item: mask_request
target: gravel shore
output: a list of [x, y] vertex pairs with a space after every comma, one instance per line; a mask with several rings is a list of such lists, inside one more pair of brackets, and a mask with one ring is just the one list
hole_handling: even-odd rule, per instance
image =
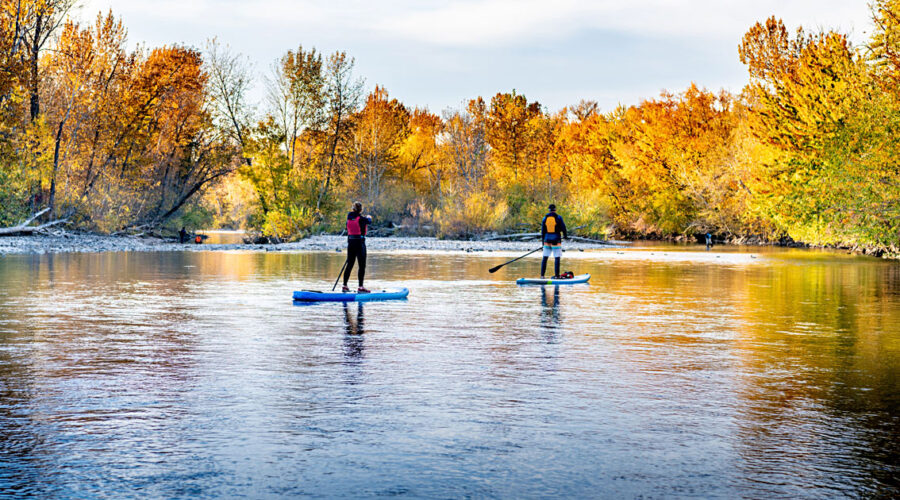
[[[122, 236], [108, 236], [86, 233], [65, 232], [51, 235], [0, 237], [0, 254], [30, 254], [133, 251], [141, 252], [182, 251], [268, 251], [272, 252], [329, 251], [346, 249], [346, 237], [333, 235], [314, 236], [297, 242], [278, 244], [182, 244], [164, 239]], [[539, 241], [475, 241], [443, 240], [427, 237], [367, 237], [367, 248], [371, 251], [460, 251], [469, 252], [522, 251], [537, 248]], [[610, 248], [614, 245], [577, 242], [566, 242], [565, 247], [571, 249]]]

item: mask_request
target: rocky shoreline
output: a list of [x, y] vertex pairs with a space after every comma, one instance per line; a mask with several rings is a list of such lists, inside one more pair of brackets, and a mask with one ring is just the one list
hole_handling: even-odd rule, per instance
[[[0, 237], [0, 255], [7, 254], [85, 253], [98, 252], [155, 252], [178, 251], [257, 251], [280, 252], [313, 251], [342, 251], [346, 246], [346, 236], [324, 235], [313, 236], [296, 242], [276, 244], [183, 244], [170, 240], [150, 237], [112, 236], [75, 232], [56, 232], [52, 234], [38, 234], [31, 236]], [[371, 251], [459, 251], [468, 252], [523, 251], [537, 248], [538, 241], [481, 241], [441, 240], [431, 237], [372, 237], [367, 238], [367, 248]], [[619, 245], [582, 242], [566, 242], [566, 249], [577, 249], [614, 248]]]
[[[29, 236], [10, 236], [0, 237], [0, 256], [18, 254], [94, 253], [105, 252], [251, 251], [266, 252], [342, 251], [346, 248], [346, 236], [332, 235], [316, 235], [299, 241], [287, 243], [247, 244], [209, 244], [179, 243], [170, 239], [130, 236], [113, 236], [82, 232], [66, 231], [55, 231], [49, 234], [40, 233]], [[537, 248], [538, 240], [516, 241], [488, 240], [443, 240], [432, 237], [400, 236], [371, 236], [367, 238], [368, 251], [461, 252], [488, 252], [501, 251], [523, 252]], [[568, 240], [564, 245], [567, 250], [607, 249], [627, 247], [631, 242], [614, 240], [609, 243], [600, 243]], [[839, 249], [848, 253], [900, 260], [900, 254], [885, 252], [870, 252], [863, 249]], [[787, 245], [769, 242], [743, 241], [726, 242], [725, 245], [782, 246], [813, 248], [800, 243]]]

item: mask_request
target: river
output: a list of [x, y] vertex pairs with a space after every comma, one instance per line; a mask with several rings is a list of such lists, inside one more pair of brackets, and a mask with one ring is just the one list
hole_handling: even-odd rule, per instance
[[409, 300], [382, 303], [293, 305], [293, 289], [329, 289], [344, 259], [336, 252], [167, 252], [0, 256], [0, 496], [53, 498], [374, 496], [447, 497], [868, 497], [900, 494], [900, 264], [821, 251], [657, 246], [624, 250], [566, 252], [563, 268], [592, 273], [590, 284], [564, 287], [516, 286], [511, 280], [536, 273], [539, 259], [523, 259], [491, 275], [486, 271], [516, 254], [369, 252], [371, 286], [409, 286]]

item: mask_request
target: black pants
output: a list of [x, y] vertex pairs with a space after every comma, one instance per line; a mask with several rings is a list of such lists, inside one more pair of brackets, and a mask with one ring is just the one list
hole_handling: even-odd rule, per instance
[[[544, 277], [548, 260], [548, 257], [543, 257], [541, 265], [541, 277]], [[555, 276], [560, 276], [560, 258], [555, 258], [554, 268], [555, 270]]]
[[366, 248], [365, 239], [348, 239], [348, 246], [347, 264], [343, 280], [344, 286], [348, 285], [351, 272], [354, 266], [354, 262], [358, 262], [358, 277], [359, 287], [363, 287], [366, 265]]

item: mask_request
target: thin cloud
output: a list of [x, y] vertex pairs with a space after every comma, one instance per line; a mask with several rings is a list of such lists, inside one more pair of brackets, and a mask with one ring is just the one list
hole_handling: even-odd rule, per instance
[[868, 25], [868, 14], [851, 0], [823, 0], [812, 2], [692, 0], [607, 0], [588, 2], [557, 0], [551, 2], [530, 0], [480, 0], [454, 3], [428, 9], [419, 9], [384, 18], [377, 29], [381, 34], [435, 45], [454, 46], [476, 46], [488, 44], [514, 45], [549, 39], [559, 40], [587, 30], [599, 30], [655, 38], [673, 37], [712, 40], [737, 40], [750, 24], [774, 14], [785, 18], [788, 23], [806, 24], [810, 28], [850, 28]]
[[554, 109], [587, 98], [597, 99], [606, 110], [620, 102], [633, 103], [639, 97], [653, 97], [663, 88], [678, 90], [692, 81], [709, 88], [739, 90], [748, 75], [736, 56], [741, 37], [752, 24], [775, 14], [790, 27], [834, 29], [852, 34], [854, 42], [864, 42], [870, 23], [867, 0], [466, 0], [449, 1], [435, 0], [368, 1], [362, 0], [85, 0], [80, 16], [84, 21], [110, 9], [124, 20], [131, 42], [153, 46], [177, 43], [199, 47], [213, 35], [237, 51], [247, 54], [261, 72], [287, 50], [301, 45], [326, 51], [345, 50], [357, 59], [357, 73], [372, 83], [386, 84], [393, 94], [411, 105], [425, 105], [437, 110], [456, 105], [468, 98], [516, 88]]
[[413, 1], [374, 2], [358, 0], [317, 1], [313, 0], [159, 0], [152, 2], [121, 0], [85, 0], [84, 10], [88, 15], [111, 8], [130, 23], [137, 19], [150, 19], [213, 30], [217, 27], [243, 27], [250, 34], [265, 36], [271, 29], [294, 30], [301, 36], [363, 40], [403, 40], [442, 46], [466, 48], [489, 44], [509, 46], [524, 45], [550, 40], [563, 40], [588, 30], [598, 30], [654, 38], [674, 37], [707, 40], [737, 40], [750, 25], [771, 15], [782, 16], [789, 25], [803, 24], [811, 28], [835, 28], [860, 33], [869, 23], [865, 0], [810, 0], [786, 2], [779, 0], [598, 0], [588, 2], [575, 0], [465, 0], [453, 2]]

